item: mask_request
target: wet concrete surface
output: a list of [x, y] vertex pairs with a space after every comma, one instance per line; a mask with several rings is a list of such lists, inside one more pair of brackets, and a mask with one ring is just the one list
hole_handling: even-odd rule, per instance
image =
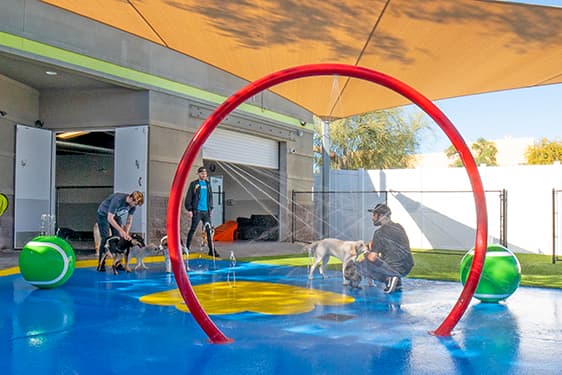
[[[503, 303], [481, 303], [474, 299], [450, 337], [436, 337], [428, 333], [439, 325], [453, 306], [462, 289], [461, 283], [433, 281], [405, 278], [402, 292], [384, 294], [381, 285], [352, 289], [341, 284], [341, 271], [329, 270], [327, 280], [315, 275], [314, 280], [308, 280], [307, 267], [259, 262], [233, 262], [197, 256], [189, 261], [189, 277], [197, 296], [215, 324], [233, 342], [226, 344], [212, 344], [190, 314], [178, 293], [173, 274], [166, 273], [162, 262], [148, 263], [150, 269], [114, 274], [96, 272], [94, 267], [80, 265], [65, 284], [53, 289], [36, 289], [16, 273], [0, 278], [0, 374], [103, 374], [124, 373], [147, 374], [162, 373], [189, 374], [472, 374], [559, 374], [562, 362], [559, 355], [562, 344], [562, 290], [521, 287]], [[295, 253], [301, 246], [265, 243], [239, 244], [240, 248], [217, 246], [219, 252], [235, 251], [238, 258], [251, 254], [268, 255], [274, 252]]]

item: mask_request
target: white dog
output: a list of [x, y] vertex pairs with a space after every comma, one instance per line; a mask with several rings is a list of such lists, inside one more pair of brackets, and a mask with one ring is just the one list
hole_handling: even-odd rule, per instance
[[[164, 254], [165, 264], [167, 274], [172, 272], [171, 266], [171, 262], [168, 249], [167, 235], [163, 237], [162, 237], [160, 241], [160, 245], [158, 249]], [[181, 245], [182, 255], [185, 254], [188, 258], [189, 256], [189, 251], [182, 241]], [[189, 265], [189, 261], [187, 257], [186, 264], [186, 270], [190, 272]]]
[[314, 260], [309, 272], [308, 278], [312, 280], [314, 271], [320, 264], [319, 271], [323, 278], [327, 277], [325, 274], [325, 266], [328, 262], [331, 255], [341, 260], [342, 264], [342, 272], [343, 284], [346, 285], [348, 281], [344, 278], [344, 272], [348, 264], [353, 261], [356, 256], [361, 253], [368, 250], [368, 245], [363, 241], [345, 241], [332, 238], [329, 238], [314, 242], [304, 248]]
[[141, 244], [133, 244], [128, 253], [126, 257], [126, 270], [130, 271], [129, 265], [132, 258], [136, 258], [136, 263], [135, 270], [140, 269], [138, 268], [148, 269], [144, 262], [144, 258], [150, 255], [154, 255], [158, 253], [159, 247], [154, 244], [149, 244], [145, 246]]

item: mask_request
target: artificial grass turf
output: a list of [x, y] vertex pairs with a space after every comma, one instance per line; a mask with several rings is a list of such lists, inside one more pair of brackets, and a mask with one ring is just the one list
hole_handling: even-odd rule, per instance
[[[434, 280], [459, 281], [459, 269], [461, 260], [465, 253], [464, 251], [444, 250], [428, 250], [414, 249], [413, 251], [415, 266], [407, 277]], [[548, 255], [534, 254], [524, 254], [518, 253], [516, 255], [521, 265], [522, 276], [520, 285], [527, 286], [558, 288], [562, 289], [562, 261], [552, 265], [552, 257]], [[246, 261], [281, 264], [296, 266], [307, 266], [313, 263], [311, 259], [301, 254], [296, 254], [292, 255], [242, 258], [238, 260]], [[336, 259], [333, 256], [327, 266], [328, 269], [341, 270], [341, 263]]]

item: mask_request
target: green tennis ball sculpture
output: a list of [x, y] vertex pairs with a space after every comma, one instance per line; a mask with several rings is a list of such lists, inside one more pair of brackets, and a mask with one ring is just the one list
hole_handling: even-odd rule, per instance
[[63, 239], [55, 236], [38, 236], [27, 243], [23, 248], [20, 254], [19, 261], [20, 272], [25, 280], [36, 287], [45, 289], [58, 287], [64, 284], [72, 275], [74, 271], [76, 262], [75, 252], [69, 243]]
[[[493, 244], [488, 246], [481, 276], [479, 283], [473, 296], [483, 302], [490, 303], [496, 303], [506, 299], [513, 294], [518, 287], [521, 279], [521, 269], [519, 261], [516, 257], [509, 249], [497, 244]], [[460, 266], [460, 279], [463, 285], [465, 284], [472, 264], [474, 254], [474, 250], [471, 250], [462, 258]]]

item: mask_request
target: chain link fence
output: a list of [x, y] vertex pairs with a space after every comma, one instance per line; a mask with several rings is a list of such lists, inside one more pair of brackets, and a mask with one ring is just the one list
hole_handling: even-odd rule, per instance
[[[293, 191], [292, 196], [292, 213], [291, 218], [292, 238], [293, 242], [309, 242], [324, 238], [331, 237], [347, 240], [370, 240], [374, 229], [371, 212], [366, 211], [379, 203], [386, 203], [392, 209], [392, 220], [404, 226], [413, 248], [434, 249], [466, 250], [474, 247], [476, 228], [476, 213], [472, 191]], [[507, 192], [503, 190], [485, 191], [488, 211], [488, 242], [507, 245]]]

